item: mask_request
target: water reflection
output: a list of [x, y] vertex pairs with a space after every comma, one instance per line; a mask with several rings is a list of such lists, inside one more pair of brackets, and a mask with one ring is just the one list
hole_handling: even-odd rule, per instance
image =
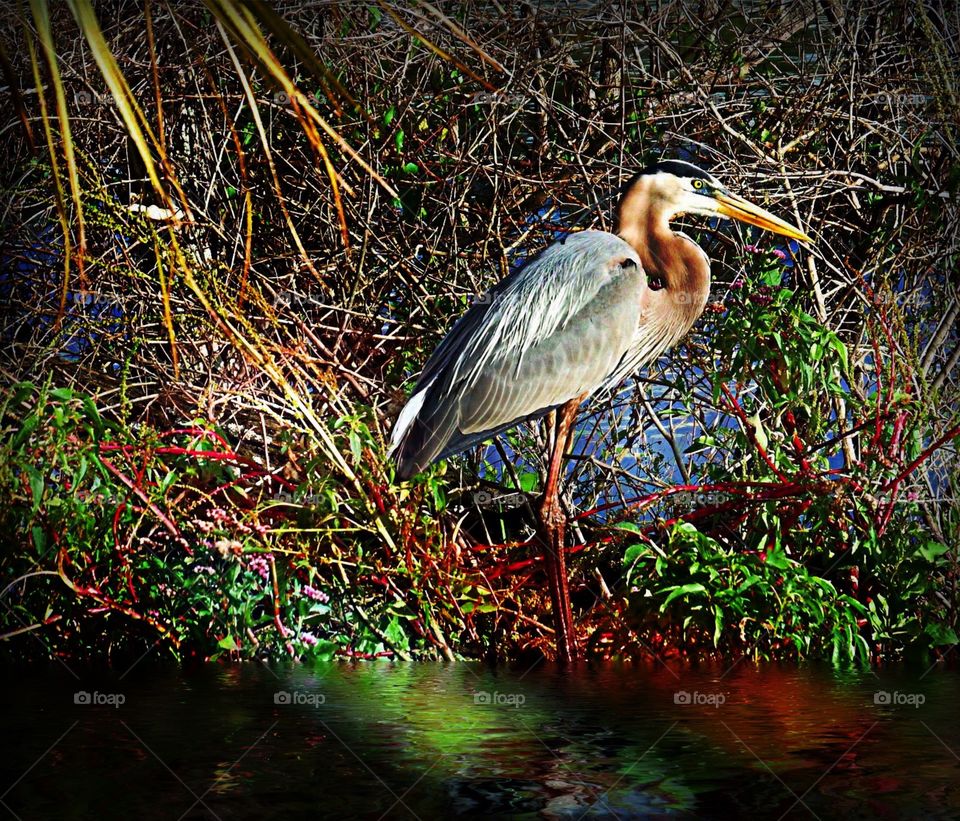
[[864, 671], [742, 663], [730, 667], [668, 668], [663, 666], [609, 665], [565, 674], [552, 668], [493, 670], [474, 664], [368, 664], [274, 670], [253, 666], [207, 669], [196, 675], [140, 670], [123, 679], [85, 681], [54, 675], [21, 677], [6, 722], [13, 749], [2, 801], [20, 818], [68, 817], [221, 818], [327, 816], [350, 818], [407, 817], [725, 817], [749, 813], [760, 818], [960, 816], [960, 720], [954, 706], [960, 693], [960, 676], [950, 671]]

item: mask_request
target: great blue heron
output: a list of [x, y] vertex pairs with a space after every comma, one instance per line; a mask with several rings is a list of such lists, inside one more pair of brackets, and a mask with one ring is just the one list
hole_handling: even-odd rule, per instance
[[670, 229], [669, 220], [683, 213], [737, 219], [800, 241], [810, 241], [803, 232], [727, 190], [715, 177], [688, 163], [674, 160], [655, 164], [635, 175], [625, 187], [617, 209], [617, 234], [587, 230], [568, 235], [496, 285], [458, 320], [427, 361], [414, 392], [399, 416], [391, 436], [391, 451], [397, 458], [397, 479], [406, 479], [438, 460], [460, 452], [518, 423], [559, 409], [540, 514], [540, 536], [553, 606], [557, 652], [561, 661], [578, 659], [579, 649], [573, 627], [564, 556], [565, 517], [559, 503], [558, 480], [577, 410], [585, 398], [602, 388], [612, 387], [643, 365], [652, 362], [686, 334], [704, 309], [710, 289], [710, 261], [693, 240]]

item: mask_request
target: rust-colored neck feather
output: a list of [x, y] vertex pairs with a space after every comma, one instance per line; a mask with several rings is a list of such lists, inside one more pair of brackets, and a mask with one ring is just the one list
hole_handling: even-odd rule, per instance
[[671, 205], [677, 198], [670, 192], [658, 190], [658, 175], [646, 175], [638, 178], [620, 202], [617, 214], [617, 233], [637, 251], [648, 278], [659, 277], [665, 287], [656, 295], [669, 299], [669, 308], [665, 306], [661, 310], [671, 311], [681, 337], [701, 314], [708, 298], [710, 286], [710, 263], [703, 250], [690, 239], [671, 230], [668, 221], [678, 213]]

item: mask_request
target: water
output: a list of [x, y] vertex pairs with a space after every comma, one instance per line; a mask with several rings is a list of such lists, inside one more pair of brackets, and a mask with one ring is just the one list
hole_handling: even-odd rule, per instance
[[564, 674], [553, 668], [495, 670], [476, 664], [396, 664], [385, 662], [276, 670], [254, 665], [203, 669], [196, 674], [135, 668], [128, 676], [97, 680], [59, 670], [7, 676], [2, 803], [19, 819], [126, 818], [582, 818], [960, 818], [960, 673], [947, 670], [849, 671], [784, 665], [684, 668], [612, 664]]

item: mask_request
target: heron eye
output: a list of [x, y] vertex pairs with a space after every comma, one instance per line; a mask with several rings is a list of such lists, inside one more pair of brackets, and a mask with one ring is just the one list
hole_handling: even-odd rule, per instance
[[699, 190], [702, 189], [704, 184], [702, 179], [696, 178], [692, 180], [692, 185], [695, 190]]
[[661, 290], [665, 287], [665, 283], [662, 277], [658, 276], [650, 276], [647, 283], [648, 287], [651, 291], [657, 291]]

